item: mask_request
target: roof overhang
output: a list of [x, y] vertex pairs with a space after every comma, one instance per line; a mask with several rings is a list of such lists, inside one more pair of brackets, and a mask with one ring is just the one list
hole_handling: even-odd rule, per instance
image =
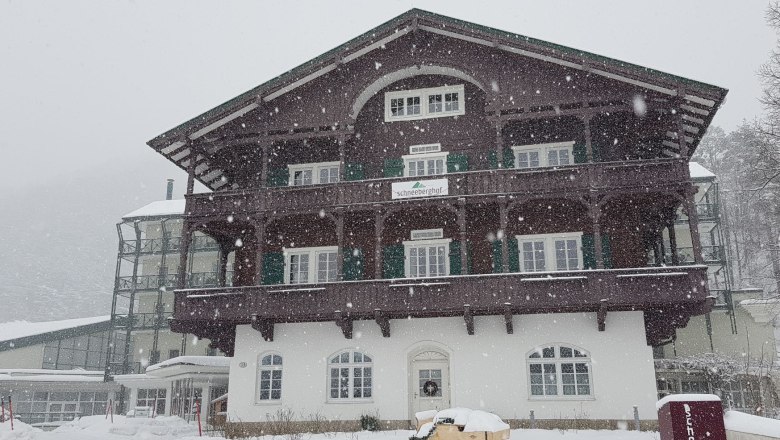
[[[683, 125], [686, 141], [695, 146], [703, 135], [716, 111], [726, 97], [727, 90], [716, 86], [591, 53], [417, 9], [412, 9], [365, 33], [168, 131], [150, 140], [147, 144], [183, 169], [187, 169], [191, 160], [195, 160], [195, 175], [200, 182], [214, 190], [232, 185], [225, 179], [223, 170], [212, 167], [203, 151], [193, 155], [192, 142], [257, 108], [264, 103], [290, 92], [322, 76], [344, 64], [359, 58], [414, 30], [433, 33], [497, 49], [597, 75], [676, 98], [683, 112]], [[670, 132], [664, 145], [673, 149], [678, 148], [677, 133]]]

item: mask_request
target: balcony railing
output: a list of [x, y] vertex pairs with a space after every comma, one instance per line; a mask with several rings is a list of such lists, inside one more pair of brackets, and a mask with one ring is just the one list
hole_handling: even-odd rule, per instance
[[[175, 289], [178, 285], [178, 274], [168, 274], [163, 276], [157, 275], [140, 275], [136, 277], [136, 291], [155, 291], [163, 287], [167, 290]], [[202, 288], [215, 287], [219, 285], [218, 278], [218, 272], [197, 272], [188, 274], [188, 286], [194, 288]], [[132, 276], [123, 276], [118, 278], [118, 291], [131, 291], [133, 286]], [[226, 276], [226, 286], [232, 286], [233, 271], [227, 271]]]
[[[180, 250], [181, 237], [174, 237], [166, 239], [160, 238], [140, 239], [140, 254], [144, 255], [151, 254], [158, 254], [164, 251], [167, 253], [178, 253]], [[210, 237], [204, 236], [197, 236], [192, 239], [191, 251], [218, 251], [219, 247], [218, 243]], [[122, 242], [122, 247], [121, 252], [125, 255], [131, 255], [135, 253], [136, 247], [136, 240], [128, 240]]]
[[678, 306], [695, 306], [704, 303], [708, 295], [706, 287], [707, 266], [648, 268], [536, 273], [487, 274], [418, 279], [375, 280], [302, 285], [272, 285], [203, 289], [188, 289], [175, 292], [174, 320], [179, 330], [212, 322], [248, 323], [255, 319], [268, 319], [277, 322], [289, 322], [334, 320], [339, 313], [356, 319], [373, 319], [378, 311], [390, 318], [445, 316], [463, 315], [465, 306], [474, 315], [502, 314], [509, 310], [514, 314], [559, 312], [594, 311], [606, 306], [609, 310], [634, 310], [659, 309]]
[[168, 317], [172, 316], [172, 312], [164, 312], [160, 314], [154, 312], [150, 313], [133, 313], [133, 329], [140, 329], [167, 328], [168, 326]]
[[[703, 259], [706, 264], [723, 264], [725, 261], [725, 255], [723, 246], [715, 245], [711, 245], [707, 246], [702, 246], [702, 255]], [[678, 257], [680, 265], [686, 265], [695, 264], [693, 247], [678, 247]], [[667, 262], [671, 261], [671, 253], [668, 249], [666, 252], [666, 260]]]
[[291, 187], [256, 188], [191, 195], [187, 196], [187, 212], [194, 216], [224, 216], [228, 214], [245, 214], [262, 211], [274, 211], [279, 212], [318, 209], [327, 206], [344, 206], [371, 205], [393, 201], [391, 189], [393, 183], [433, 179], [448, 179], [448, 197], [459, 197], [502, 194], [513, 195], [559, 195], [563, 193], [586, 193], [592, 189], [601, 188], [612, 191], [621, 188], [653, 188], [678, 184], [689, 181], [687, 165], [683, 160], [670, 159], [666, 160], [582, 164], [557, 168], [548, 168], [528, 170], [510, 169], [498, 169], [411, 178], [405, 177], [343, 182], [334, 184]]

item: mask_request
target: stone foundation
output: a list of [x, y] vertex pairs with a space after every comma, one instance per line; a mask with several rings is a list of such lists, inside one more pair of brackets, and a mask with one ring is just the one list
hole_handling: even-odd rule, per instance
[[[351, 432], [361, 431], [360, 420], [329, 421], [298, 421], [276, 422], [226, 422], [225, 427], [225, 437], [230, 438], [239, 438], [266, 435], [280, 435], [296, 433]], [[635, 421], [595, 419], [537, 419], [535, 423], [537, 429], [557, 430], [611, 430], [624, 429], [633, 430]], [[380, 423], [383, 430], [414, 430], [414, 424], [407, 420], [382, 420]], [[509, 424], [512, 429], [530, 429], [530, 419], [509, 419], [504, 421]], [[658, 420], [640, 420], [640, 427], [642, 431], [658, 431]]]

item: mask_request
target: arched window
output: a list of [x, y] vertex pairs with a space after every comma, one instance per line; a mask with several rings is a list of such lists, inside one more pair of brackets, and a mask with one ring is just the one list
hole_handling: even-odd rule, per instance
[[258, 401], [272, 401], [281, 399], [282, 379], [282, 356], [275, 354], [262, 355], [258, 368]]
[[345, 400], [368, 399], [372, 398], [372, 358], [361, 352], [348, 350], [333, 355], [329, 360], [329, 399], [334, 400]]
[[552, 344], [538, 347], [529, 353], [527, 358], [530, 387], [531, 398], [593, 396], [590, 355], [583, 350], [562, 344]]

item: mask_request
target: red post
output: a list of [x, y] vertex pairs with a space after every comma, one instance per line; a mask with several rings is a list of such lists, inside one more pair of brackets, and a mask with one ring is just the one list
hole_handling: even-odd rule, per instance
[[5, 401], [4, 397], [0, 397], [0, 423], [4, 423], [5, 421]]
[[202, 436], [201, 414], [201, 405], [200, 400], [196, 400], [196, 411], [198, 424], [199, 436]]
[[154, 418], [156, 417], [157, 398], [158, 397], [155, 397], [153, 405], [153, 409], [151, 413], [151, 417]]
[[9, 413], [11, 430], [13, 431], [14, 429], [14, 422], [13, 411], [12, 398], [9, 394], [8, 398], [9, 406]]
[[111, 421], [112, 425], [113, 423], [113, 400], [111, 399], [110, 398], [109, 403], [107, 408], [106, 417], [107, 419], [109, 415], [110, 413]]

